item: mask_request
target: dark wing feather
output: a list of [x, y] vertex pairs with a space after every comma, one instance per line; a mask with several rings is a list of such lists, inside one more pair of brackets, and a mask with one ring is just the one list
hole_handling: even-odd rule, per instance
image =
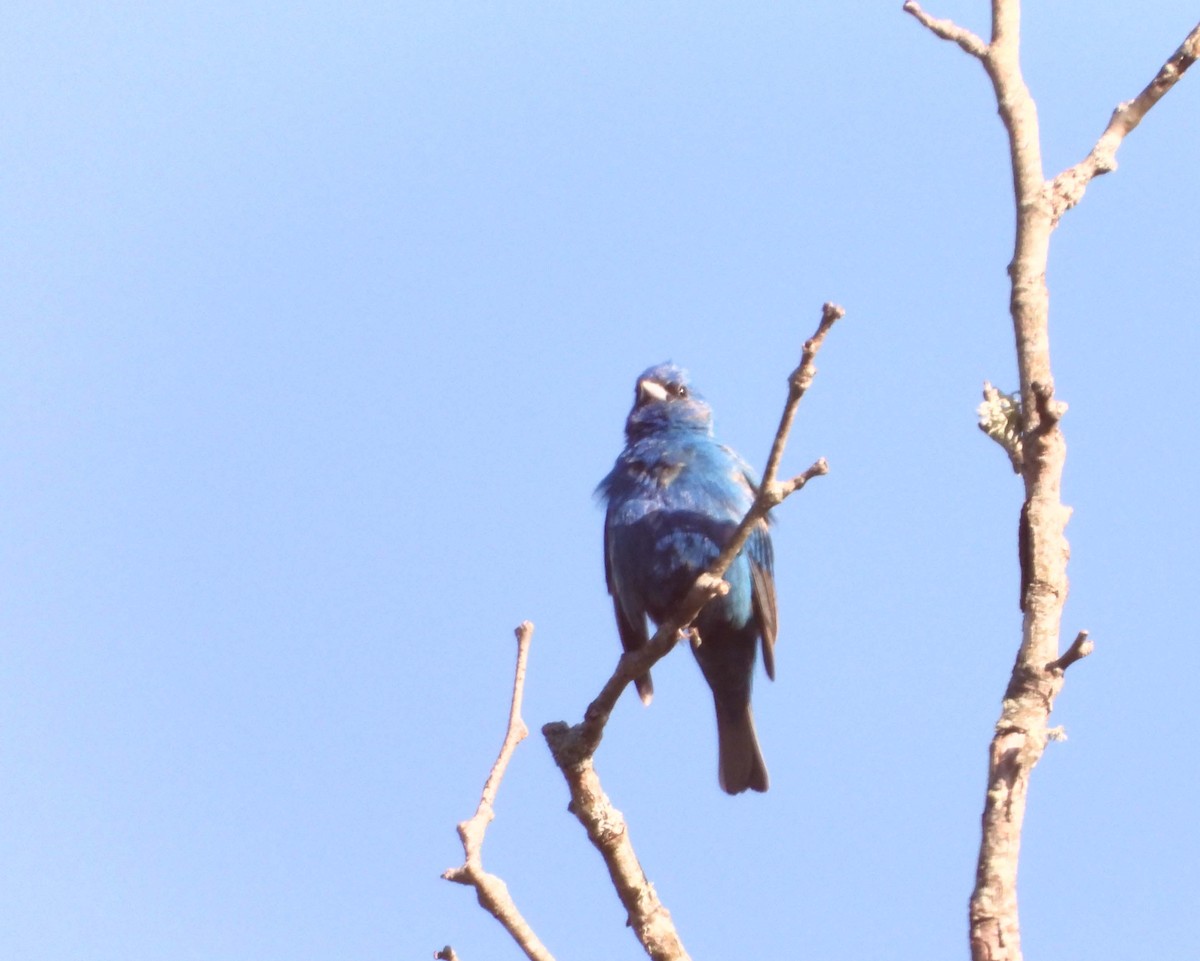
[[[638, 650], [649, 641], [644, 611], [628, 611], [613, 575], [610, 551], [610, 528], [606, 517], [604, 539], [605, 572], [607, 588], [612, 597], [615, 617], [623, 649], [627, 652]], [[651, 702], [653, 695], [653, 684], [651, 676], [648, 672], [633, 681], [640, 699], [646, 706]]]
[[747, 542], [746, 552], [749, 559], [752, 581], [752, 597], [755, 614], [760, 628], [764, 667], [769, 678], [774, 680], [775, 675], [774, 652], [778, 628], [776, 597], [773, 573], [773, 550], [765, 520], [757, 526]]

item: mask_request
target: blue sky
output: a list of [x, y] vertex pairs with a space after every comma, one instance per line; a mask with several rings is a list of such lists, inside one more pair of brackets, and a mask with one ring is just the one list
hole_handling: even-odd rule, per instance
[[[0, 139], [0, 638], [0, 955], [16, 960], [422, 958], [449, 941], [466, 961], [520, 957], [467, 891], [438, 878], [462, 857], [453, 826], [472, 811], [504, 726], [517, 622], [537, 623], [524, 714], [534, 732], [511, 765], [484, 855], [559, 958], [637, 957], [636, 945], [537, 731], [547, 720], [576, 720], [611, 669], [619, 646], [604, 585], [594, 487], [616, 455], [636, 373], [668, 357], [686, 366], [715, 409], [719, 437], [761, 466], [793, 367], [826, 299], [848, 310], [826, 344], [784, 465], [791, 473], [826, 455], [832, 471], [781, 508], [775, 534], [781, 628], [774, 685], [760, 675], [754, 702], [772, 791], [729, 799], [717, 789], [711, 700], [684, 650], [657, 668], [654, 706], [621, 701], [596, 763], [694, 957], [962, 958], [988, 742], [1019, 635], [1015, 533], [1021, 485], [973, 422], [981, 381], [1015, 384], [1005, 271], [1013, 227], [1006, 146], [983, 71], [888, 3], [416, 3], [397, 4], [10, 4], [1, 79], [5, 134]], [[1196, 760], [1198, 448], [1190, 364], [1198, 349], [1200, 77], [1187, 76], [1123, 145], [1118, 173], [1099, 179], [1055, 235], [1049, 279], [1058, 395], [1066, 400], [1072, 589], [1064, 630], [1091, 629], [1098, 652], [1072, 670], [1054, 716], [1071, 739], [1051, 746], [1034, 776], [1020, 879], [1028, 957], [1191, 959], [1200, 882]], [[1119, 101], [1136, 94], [1195, 23], [1194, 4], [1028, 3], [1024, 67], [1040, 108], [1047, 175], [1083, 157]], [[986, 3], [948, 0], [929, 9], [984, 32]]]

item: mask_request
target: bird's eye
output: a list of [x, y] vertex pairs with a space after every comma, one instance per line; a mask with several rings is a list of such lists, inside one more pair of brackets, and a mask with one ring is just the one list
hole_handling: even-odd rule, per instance
[[678, 398], [683, 399], [688, 396], [688, 391], [686, 386], [680, 384], [673, 387], [674, 393]]

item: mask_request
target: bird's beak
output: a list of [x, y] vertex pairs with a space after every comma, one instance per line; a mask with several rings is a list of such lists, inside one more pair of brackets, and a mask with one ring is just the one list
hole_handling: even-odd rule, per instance
[[652, 380], [647, 379], [638, 381], [638, 395], [639, 403], [646, 403], [652, 401], [661, 401], [666, 399], [668, 395], [664, 386]]

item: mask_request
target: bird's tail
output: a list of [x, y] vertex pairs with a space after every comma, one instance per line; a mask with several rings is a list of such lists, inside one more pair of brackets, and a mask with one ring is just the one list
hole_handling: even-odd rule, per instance
[[721, 788], [729, 794], [737, 794], [749, 789], [764, 793], [768, 788], [768, 775], [757, 739], [751, 707], [748, 700], [742, 704], [728, 707], [717, 700], [716, 704], [719, 750], [719, 783]]

